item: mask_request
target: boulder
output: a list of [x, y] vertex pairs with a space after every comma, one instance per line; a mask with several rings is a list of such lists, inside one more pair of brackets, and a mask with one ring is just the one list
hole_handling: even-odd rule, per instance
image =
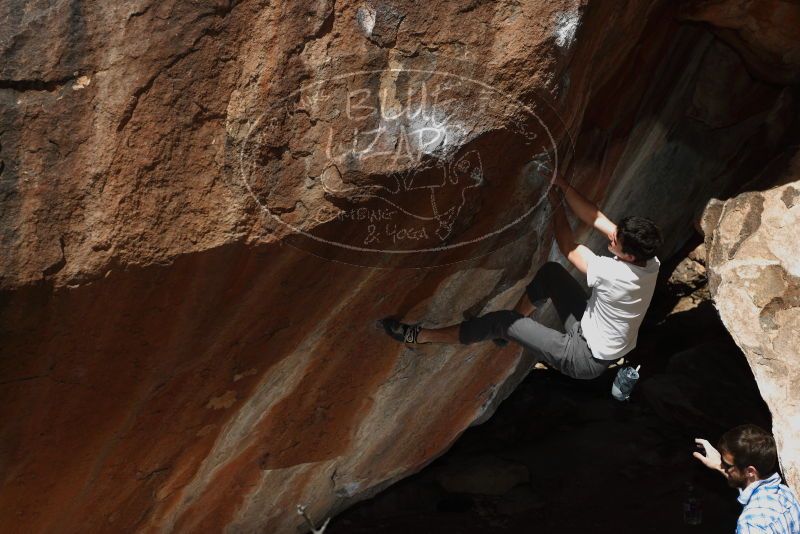
[[[364, 2], [235, 0], [96, 2], [10, 0], [0, 5], [0, 229], [0, 514], [8, 531], [293, 532], [305, 525], [296, 505], [320, 521], [429, 464], [471, 424], [486, 419], [529, 368], [515, 347], [405, 347], [374, 329], [375, 320], [391, 314], [440, 326], [514, 303], [531, 274], [552, 254], [547, 203], [543, 201], [554, 172], [563, 172], [612, 216], [650, 214], [665, 230], [664, 258], [682, 247], [705, 200], [735, 190], [787, 144], [787, 133], [797, 120], [796, 96], [785, 87], [753, 78], [738, 54], [706, 28], [679, 21], [674, 3], [660, 0], [621, 3], [598, 0], [499, 2], [449, 0]], [[606, 244], [581, 227], [578, 234], [600, 252]]]
[[[772, 411], [772, 427], [778, 447], [781, 467], [787, 481], [796, 491], [800, 490], [800, 359], [797, 354], [800, 343], [800, 180], [761, 192], [747, 192], [726, 201], [711, 201], [702, 220], [708, 253], [707, 263], [711, 293], [723, 322], [748, 359], [762, 396]], [[800, 176], [797, 156], [787, 174], [796, 177]]]

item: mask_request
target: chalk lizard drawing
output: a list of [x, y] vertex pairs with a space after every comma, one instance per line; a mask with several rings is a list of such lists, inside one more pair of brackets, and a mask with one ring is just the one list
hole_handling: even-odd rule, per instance
[[[442, 172], [434, 184], [415, 184], [415, 178], [419, 169], [392, 174], [393, 187], [374, 184], [359, 186], [350, 186], [343, 181], [338, 167], [334, 164], [329, 165], [321, 175], [321, 184], [326, 192], [335, 196], [362, 200], [372, 198], [379, 199], [415, 219], [423, 221], [435, 221], [439, 225], [435, 231], [440, 240], [444, 241], [452, 232], [454, 223], [467, 201], [467, 191], [484, 184], [484, 172], [480, 153], [476, 150], [469, 150], [462, 155], [449, 161], [437, 160], [436, 167]], [[429, 192], [430, 200], [425, 209], [420, 206], [413, 208], [406, 208], [400, 204], [396, 196], [405, 192], [426, 190]]]

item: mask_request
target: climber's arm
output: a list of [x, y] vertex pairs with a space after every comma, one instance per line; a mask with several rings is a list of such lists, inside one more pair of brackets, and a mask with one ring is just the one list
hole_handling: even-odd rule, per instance
[[558, 177], [554, 182], [563, 192], [567, 202], [577, 217], [585, 223], [592, 226], [613, 241], [616, 233], [616, 225], [604, 214], [599, 209], [595, 204], [590, 201], [561, 177]]
[[587, 272], [589, 258], [594, 254], [588, 247], [575, 243], [574, 235], [565, 214], [563, 205], [551, 194], [551, 202], [554, 208], [553, 217], [555, 238], [559, 249], [562, 253], [577, 269], [583, 273]]

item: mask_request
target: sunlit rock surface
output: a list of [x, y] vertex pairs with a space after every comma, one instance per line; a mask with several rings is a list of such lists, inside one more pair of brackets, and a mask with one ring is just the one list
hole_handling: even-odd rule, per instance
[[[800, 346], [800, 180], [762, 192], [744, 193], [725, 202], [713, 201], [705, 212], [703, 222], [708, 250], [709, 281], [715, 304], [725, 325], [747, 357], [763, 397], [771, 409], [773, 420], [773, 430], [779, 447], [781, 466], [788, 482], [796, 490], [800, 489], [800, 359], [797, 351]], [[796, 157], [787, 174], [793, 177], [800, 177], [800, 161]]]
[[303, 2], [229, 1], [77, 3], [11, 1], [0, 5], [0, 329], [0, 515], [9, 531], [294, 532], [301, 524], [296, 504], [320, 520], [420, 469], [447, 448], [467, 426], [486, 417], [528, 369], [516, 349], [487, 346], [406, 348], [376, 331], [373, 321], [390, 313], [438, 326], [515, 302], [530, 274], [549, 257], [551, 239], [544, 197], [553, 171], [565, 172], [612, 216], [648, 214], [665, 229], [664, 258], [679, 248], [708, 197], [730, 195], [781, 150], [797, 117], [796, 96], [789, 88], [753, 77], [737, 52], [705, 27], [684, 23], [670, 2], [539, 1], [527, 2]]

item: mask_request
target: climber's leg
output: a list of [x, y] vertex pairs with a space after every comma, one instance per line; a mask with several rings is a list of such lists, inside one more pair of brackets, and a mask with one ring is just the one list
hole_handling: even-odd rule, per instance
[[462, 344], [469, 344], [487, 340], [503, 339], [507, 339], [506, 332], [513, 323], [523, 317], [520, 313], [512, 310], [500, 310], [466, 320], [458, 325], [458, 342]]
[[570, 377], [580, 379], [591, 379], [600, 376], [612, 362], [595, 359], [581, 333], [580, 322], [573, 321], [571, 327], [564, 333], [548, 328], [532, 319], [526, 317], [514, 322], [509, 328], [506, 333], [507, 338], [515, 341], [535, 354], [538, 360], [546, 363], [551, 367]]
[[523, 315], [511, 310], [501, 310], [468, 320], [457, 325], [441, 328], [423, 328], [419, 325], [403, 323], [391, 318], [384, 318], [380, 323], [388, 335], [399, 341], [410, 343], [434, 343], [465, 344], [488, 340], [492, 340], [501, 346], [506, 338], [505, 333], [510, 325]]
[[420, 330], [417, 339], [417, 343], [436, 343], [459, 344], [459, 325], [455, 325], [447, 327], [435, 329], [431, 328], [424, 328]]
[[[527, 287], [524, 296], [533, 307], [537, 302], [550, 298], [565, 329], [569, 330], [583, 316], [588, 300], [588, 296], [579, 282], [560, 264], [556, 262], [546, 262], [539, 270]], [[517, 306], [525, 306], [525, 301], [521, 298]], [[521, 309], [517, 310], [524, 313]]]
[[539, 361], [544, 361], [555, 369], [573, 378], [586, 379], [594, 378], [602, 374], [611, 362], [598, 360], [592, 357], [592, 353], [581, 333], [579, 322], [575, 321], [565, 333], [549, 328], [513, 310], [501, 310], [470, 319], [457, 325], [438, 329], [423, 328], [415, 324], [405, 324], [393, 319], [385, 319], [381, 322], [389, 335], [398, 340], [408, 343], [429, 343], [470, 344], [482, 341], [502, 339], [514, 341], [533, 353]]
[[465, 321], [460, 325], [459, 340], [463, 344], [498, 338], [514, 341], [532, 353], [538, 361], [543, 361], [553, 368], [570, 377], [581, 379], [590, 379], [599, 376], [611, 363], [593, 358], [591, 351], [582, 335], [579, 321], [573, 321], [565, 333], [547, 327], [529, 317], [524, 317], [516, 311], [503, 310]]

